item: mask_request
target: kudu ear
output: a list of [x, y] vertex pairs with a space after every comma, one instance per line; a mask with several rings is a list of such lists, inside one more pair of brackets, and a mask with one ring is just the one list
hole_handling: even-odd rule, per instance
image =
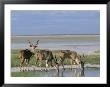
[[31, 48], [33, 45], [30, 41], [29, 39], [28, 42]]
[[36, 45], [40, 44], [39, 43], [39, 40], [38, 39]]

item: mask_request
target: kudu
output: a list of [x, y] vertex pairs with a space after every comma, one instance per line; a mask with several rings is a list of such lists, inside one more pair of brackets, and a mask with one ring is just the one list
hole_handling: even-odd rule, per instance
[[[73, 61], [74, 63], [75, 64], [80, 65], [81, 61], [81, 57], [80, 54], [79, 56], [77, 52], [68, 50], [62, 50], [60, 51], [59, 51], [57, 55], [60, 57], [60, 63], [63, 67], [64, 69], [64, 60], [66, 59], [70, 59], [71, 61], [70, 62], [72, 66], [73, 65]], [[71, 69], [72, 67], [71, 65]]]
[[[23, 64], [26, 63], [26, 65], [28, 65], [31, 57], [35, 54], [33, 50], [31, 49], [23, 49], [25, 50], [20, 50], [19, 52], [20, 64], [21, 68]], [[32, 44], [31, 43], [28, 39], [30, 46], [30, 48], [31, 46], [34, 50], [38, 45], [39, 40], [38, 39], [37, 44], [34, 45]]]
[[45, 64], [46, 68], [49, 66], [49, 62], [52, 68], [53, 67], [52, 62], [53, 61], [54, 61], [56, 65], [57, 63], [54, 59], [52, 51], [48, 50], [43, 50], [35, 51], [35, 49], [38, 44], [39, 40], [37, 42], [37, 45], [34, 45], [29, 41], [31, 52], [33, 52], [36, 60], [36, 64], [39, 63], [39, 67], [41, 67], [42, 63], [43, 59], [44, 60], [46, 65]]

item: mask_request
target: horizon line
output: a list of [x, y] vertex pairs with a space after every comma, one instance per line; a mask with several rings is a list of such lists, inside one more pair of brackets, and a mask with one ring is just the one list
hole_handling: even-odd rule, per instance
[[10, 35], [13, 36], [40, 36], [53, 35], [101, 35], [99, 34], [40, 34], [38, 35]]

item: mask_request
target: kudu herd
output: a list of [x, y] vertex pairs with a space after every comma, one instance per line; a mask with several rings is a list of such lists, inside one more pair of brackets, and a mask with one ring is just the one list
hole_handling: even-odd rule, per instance
[[[69, 59], [71, 60], [71, 65], [73, 65], [73, 63], [79, 65], [81, 65], [82, 68], [82, 64], [84, 64], [81, 59], [81, 57], [77, 52], [68, 50], [61, 50], [57, 53], [53, 55], [52, 51], [48, 50], [42, 50], [36, 51], [37, 46], [38, 48], [39, 40], [38, 40], [36, 44], [32, 44], [28, 39], [29, 47], [31, 48], [22, 50], [19, 51], [20, 64], [21, 68], [25, 62], [27, 66], [28, 65], [32, 56], [34, 56], [36, 60], [35, 64], [40, 63], [38, 64], [40, 68], [42, 64], [42, 61], [46, 61], [45, 62], [46, 69], [49, 65], [49, 63], [51, 67], [55, 66], [59, 67], [58, 66], [62, 65], [63, 69], [64, 67], [64, 60], [68, 58]], [[60, 58], [60, 62], [56, 61], [56, 56]], [[53, 63], [54, 61], [54, 65]]]

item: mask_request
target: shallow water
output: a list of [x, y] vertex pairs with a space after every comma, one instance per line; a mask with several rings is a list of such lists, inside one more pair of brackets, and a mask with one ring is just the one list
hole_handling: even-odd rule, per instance
[[29, 40], [33, 42], [34, 43], [36, 43], [37, 40], [40, 40], [38, 49], [45, 49], [56, 50], [63, 49], [70, 50], [74, 50], [78, 52], [82, 52], [80, 53], [86, 52], [84, 53], [88, 52], [88, 53], [92, 51], [92, 52], [100, 49], [100, 36], [98, 35], [54, 35], [50, 36], [16, 36], [18, 37], [12, 36], [11, 40], [12, 44], [11, 42], [11, 48], [14, 49], [21, 49], [21, 48], [23, 49], [28, 48], [29, 45], [28, 44], [27, 40]]
[[58, 74], [55, 70], [52, 70], [48, 72], [43, 73], [41, 72], [37, 72], [35, 73], [39, 73], [44, 77], [99, 77], [100, 75], [100, 69], [98, 68], [85, 68], [84, 72], [79, 69], [72, 69], [74, 70], [68, 69], [64, 69], [66, 70], [60, 69]]
[[60, 69], [58, 73], [57, 70], [42, 71], [31, 71], [25, 72], [25, 75], [21, 75], [19, 72], [18, 78], [19, 76], [22, 77], [100, 77], [100, 68], [85, 68], [84, 71], [83, 71], [79, 69], [71, 69], [73, 70], [69, 69], [64, 69], [66, 70]]

